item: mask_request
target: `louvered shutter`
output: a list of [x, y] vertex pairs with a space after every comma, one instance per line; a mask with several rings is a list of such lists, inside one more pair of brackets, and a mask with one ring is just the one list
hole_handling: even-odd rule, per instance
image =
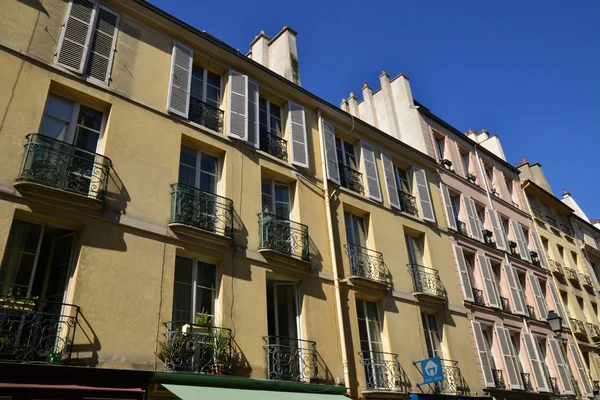
[[479, 230], [478, 218], [476, 214], [476, 209], [473, 200], [468, 196], [463, 194], [462, 196], [465, 209], [467, 213], [467, 219], [468, 219], [471, 236], [474, 239], [481, 241], [483, 241], [483, 235], [480, 229]]
[[547, 306], [544, 295], [541, 288], [538, 277], [534, 273], [529, 273], [528, 276], [531, 287], [535, 298], [536, 306], [538, 310], [540, 318], [543, 320], [547, 320], [548, 315], [548, 311]]
[[561, 300], [554, 284], [552, 281], [549, 281], [548, 284], [554, 304], [554, 310], [563, 320], [563, 327], [564, 325], [565, 327], [566, 323], [567, 316], [562, 305]]
[[374, 150], [370, 144], [361, 140], [360, 143], [361, 149], [361, 153], [366, 181], [366, 187], [369, 198], [378, 201], [382, 201], [378, 174]]
[[96, 2], [91, 0], [72, 0], [68, 3], [66, 18], [62, 28], [59, 44], [57, 50], [56, 63], [79, 73], [83, 72], [85, 60], [88, 53], [92, 32], [92, 26], [96, 12]]
[[428, 221], [435, 222], [435, 217], [430, 193], [427, 179], [426, 172], [422, 169], [413, 167], [413, 173], [415, 178], [417, 189], [417, 193], [419, 200], [421, 215], [423, 219]]
[[560, 343], [555, 339], [549, 337], [549, 345], [556, 367], [558, 375], [558, 379], [560, 383], [563, 390], [563, 394], [573, 394], [574, 389], [571, 382], [568, 369], [569, 367], [564, 359], [563, 354]]
[[518, 374], [518, 369], [512, 354], [512, 346], [509, 335], [507, 330], [499, 326], [495, 327], [496, 334], [503, 359], [505, 369], [504, 369], [508, 384], [511, 389], [521, 389], [520, 380]]
[[484, 283], [485, 291], [487, 298], [489, 307], [493, 307], [500, 308], [500, 301], [497, 288], [496, 283], [495, 277], [489, 259], [483, 254], [478, 254], [478, 259], [480, 267], [481, 273]]
[[394, 167], [391, 155], [383, 151], [380, 152], [383, 166], [384, 174], [387, 190], [388, 200], [391, 206], [400, 210], [401, 208], [400, 200], [397, 188], [394, 172]]
[[515, 221], [511, 221], [512, 228], [515, 233], [515, 236], [519, 250], [519, 254], [521, 258], [531, 263], [531, 257], [529, 253], [529, 249], [527, 244], [527, 240], [522, 229], [522, 227], [519, 223]]
[[457, 223], [455, 218], [454, 211], [452, 205], [451, 199], [447, 185], [440, 183], [440, 187], [442, 194], [443, 199], [446, 212], [448, 227], [454, 230], [457, 230]]
[[453, 161], [453, 166], [456, 172], [459, 176], [464, 176], [465, 172], [463, 168], [460, 152], [458, 149], [456, 142], [450, 140], [447, 147], [450, 149], [452, 155]]
[[548, 377], [546, 376], [544, 364], [539, 351], [537, 342], [535, 338], [532, 334], [528, 333], [523, 333], [524, 343], [525, 341], [525, 347], [530, 360], [531, 368], [533, 372], [533, 375], [537, 384], [538, 391], [543, 392], [550, 392]]
[[245, 141], [248, 139], [248, 77], [235, 71], [229, 70], [229, 76], [228, 93], [229, 97], [228, 106], [228, 136], [237, 139]]
[[339, 162], [337, 158], [337, 155], [335, 139], [335, 131], [334, 126], [330, 122], [323, 119], [322, 122], [323, 139], [325, 152], [326, 161], [327, 175], [328, 179], [339, 185], [340, 181]]
[[302, 167], [308, 168], [308, 152], [307, 137], [304, 107], [294, 103], [288, 102], [289, 117], [290, 125], [291, 150], [292, 156], [292, 164]]
[[518, 314], [527, 315], [527, 311], [525, 305], [523, 294], [523, 290], [521, 287], [517, 274], [515, 270], [511, 265], [507, 263], [503, 263], [505, 274], [507, 281], [514, 310]]
[[488, 209], [488, 213], [491, 223], [492, 228], [496, 242], [496, 247], [501, 250], [505, 251], [508, 250], [507, 241], [504, 232], [502, 228], [501, 222], [497, 212], [489, 207]]
[[593, 396], [593, 392], [585, 369], [580, 355], [578, 350], [575, 344], [571, 343], [570, 342], [569, 347], [571, 356], [579, 377], [579, 386], [583, 396]]
[[248, 80], [248, 95], [247, 99], [248, 103], [247, 136], [247, 140], [248, 144], [256, 148], [260, 147], [259, 146], [259, 86], [254, 82]]
[[98, 80], [108, 85], [110, 76], [116, 43], [120, 16], [104, 6], [99, 6], [97, 10], [96, 21], [87, 62], [86, 75]]
[[454, 252], [457, 263], [459, 268], [460, 276], [461, 281], [465, 300], [470, 301], [474, 301], [474, 297], [466, 262], [465, 260], [463, 251], [461, 247], [457, 245], [453, 245]]
[[172, 54], [172, 60], [170, 84], [168, 103], [168, 111], [186, 118], [188, 117], [192, 68], [193, 55], [193, 51], [189, 48], [178, 42], [174, 42]]
[[476, 321], [472, 321], [472, 326], [474, 333], [477, 348], [481, 366], [485, 383], [487, 387], [494, 387], [495, 383], [492, 372], [489, 350], [486, 343], [480, 323]]
[[548, 269], [548, 265], [546, 259], [543, 248], [541, 245], [541, 242], [537, 233], [532, 229], [530, 233], [533, 239], [537, 254], [538, 254], [539, 259], [541, 267], [545, 269]]
[[508, 191], [504, 174], [499, 170], [496, 170], [498, 184], [497, 185], [499, 193], [503, 199], [507, 202], [511, 203], [512, 201], [512, 197], [511, 197], [509, 192]]

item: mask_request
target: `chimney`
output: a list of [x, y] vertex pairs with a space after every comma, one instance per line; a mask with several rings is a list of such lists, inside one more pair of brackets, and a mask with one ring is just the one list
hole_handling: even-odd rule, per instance
[[562, 198], [565, 199], [563, 198], [567, 198], [571, 196], [569, 192], [565, 189], [563, 189], [563, 194]]
[[355, 93], [350, 93], [350, 97], [348, 99], [349, 109], [349, 113], [355, 117], [359, 117], [358, 112], [358, 101], [354, 94]]
[[301, 86], [298, 58], [296, 39], [297, 32], [288, 26], [284, 26], [280, 32], [271, 39], [263, 31], [250, 43], [251, 49], [249, 53], [250, 58], [284, 77], [297, 85]]

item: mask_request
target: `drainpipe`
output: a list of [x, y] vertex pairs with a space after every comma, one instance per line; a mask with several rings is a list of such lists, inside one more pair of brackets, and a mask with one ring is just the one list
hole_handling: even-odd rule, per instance
[[350, 388], [345, 330], [343, 323], [343, 315], [341, 298], [340, 283], [338, 274], [336, 249], [334, 237], [331, 213], [330, 196], [328, 185], [325, 148], [324, 143], [324, 136], [322, 130], [322, 119], [321, 110], [317, 108], [319, 134], [320, 138], [319, 142], [321, 155], [321, 161], [324, 195], [324, 200], [326, 212], [327, 225], [332, 265], [337, 315], [339, 333], [341, 344], [341, 350], [344, 385], [346, 388], [347, 395], [350, 395]]

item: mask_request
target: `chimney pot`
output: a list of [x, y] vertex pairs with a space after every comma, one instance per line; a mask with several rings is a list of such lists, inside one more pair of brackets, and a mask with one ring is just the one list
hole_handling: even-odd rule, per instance
[[517, 161], [517, 166], [520, 166], [521, 164], [521, 162], [519, 161]]
[[481, 128], [481, 132], [483, 133], [487, 133], [486, 129], [485, 128]]
[[525, 157], [522, 157], [522, 162], [523, 164], [527, 164], [528, 163]]
[[470, 129], [468, 130], [468, 134], [470, 134], [474, 132], [472, 131], [474, 130]]
[[363, 87], [365, 88], [369, 87], [368, 86], [367, 82], [364, 82]]
[[565, 189], [563, 189], [563, 193], [564, 195], [568, 195], [568, 191]]
[[350, 98], [354, 98], [355, 96], [353, 92], [350, 93]]

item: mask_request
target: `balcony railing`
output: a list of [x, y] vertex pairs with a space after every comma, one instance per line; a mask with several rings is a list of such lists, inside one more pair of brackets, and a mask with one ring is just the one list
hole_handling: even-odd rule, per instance
[[415, 216], [418, 216], [418, 211], [416, 199], [415, 197], [411, 195], [400, 190], [398, 190], [398, 194], [401, 208], [402, 211]]
[[310, 382], [319, 379], [319, 373], [318, 354], [316, 346], [316, 342], [284, 337], [274, 336], [268, 336], [264, 338], [267, 357], [268, 373], [267, 378], [273, 380], [279, 380], [303, 382]]
[[474, 299], [474, 303], [480, 306], [484, 306], [486, 305], [485, 303], [484, 294], [482, 290], [481, 289], [473, 288], [472, 289]]
[[219, 132], [223, 132], [223, 120], [224, 112], [218, 108], [191, 97], [190, 99], [189, 112], [189, 120], [198, 124], [206, 127], [209, 129]]
[[530, 305], [525, 306], [527, 307], [528, 314], [531, 319], [536, 320], [535, 308], [532, 306]]
[[263, 151], [276, 157], [282, 160], [287, 162], [288, 158], [287, 147], [287, 141], [280, 137], [264, 129], [261, 129], [260, 132], [259, 148]]
[[482, 234], [484, 239], [484, 243], [489, 246], [493, 248], [496, 248], [496, 245], [493, 240], [493, 232], [486, 229], [482, 231]]
[[500, 297], [501, 302], [501, 306], [503, 311], [511, 313], [512, 311], [510, 305], [510, 301], [508, 298], [504, 297]]
[[579, 279], [582, 284], [587, 287], [592, 288], [593, 288], [593, 284], [592, 280], [590, 276], [582, 273], [579, 274]]
[[492, 369], [492, 372], [494, 380], [495, 387], [498, 388], [502, 389], [506, 388], [506, 386], [503, 375], [503, 371], [498, 369]]
[[340, 178], [341, 186], [361, 194], [364, 194], [363, 178], [361, 173], [351, 168], [340, 163], [339, 166]]
[[600, 339], [600, 327], [594, 324], [587, 322], [586, 323], [587, 327], [591, 337], [596, 341]]
[[390, 274], [388, 269], [384, 262], [382, 253], [359, 246], [351, 244], [345, 244], [345, 249], [349, 259], [351, 276], [364, 278], [373, 281], [384, 284], [388, 284], [390, 279]]
[[164, 341], [159, 343], [158, 357], [165, 365], [165, 371], [176, 371], [222, 375], [231, 374], [232, 347], [231, 330], [226, 328], [172, 321], [164, 322], [166, 329]]
[[573, 282], [579, 283], [579, 277], [577, 272], [575, 269], [567, 267], [564, 268], [567, 279]]
[[541, 267], [541, 263], [540, 261], [539, 254], [538, 253], [534, 251], [530, 251], [530, 256], [532, 260], [532, 264], [538, 267]]
[[563, 275], [564, 277], [564, 273], [565, 273], [561, 263], [556, 261], [552, 259], [548, 259], [548, 263], [550, 268], [553, 273]]
[[528, 392], [530, 392], [534, 390], [533, 385], [531, 379], [531, 377], [529, 373], [521, 372], [521, 377], [523, 384], [523, 389]]
[[535, 217], [541, 220], [544, 220], [544, 214], [540, 209], [533, 207], [532, 206], [532, 210]]
[[456, 218], [457, 232], [463, 235], [468, 236], [466, 225], [465, 223], [457, 219]]
[[572, 330], [575, 335], [578, 335], [587, 337], [587, 333], [583, 322], [574, 318], [570, 318], [571, 326], [572, 326]]
[[464, 393], [466, 385], [463, 377], [459, 367], [458, 366], [458, 362], [453, 360], [441, 359], [442, 369], [444, 380], [440, 382], [436, 385], [436, 392], [440, 393], [455, 394]]
[[107, 190], [109, 176], [112, 164], [110, 159], [97, 153], [89, 152], [61, 141], [37, 134], [29, 134], [27, 138], [21, 169], [16, 181], [34, 183], [63, 191], [103, 201]]
[[188, 185], [178, 183], [171, 185], [172, 189], [171, 196], [171, 224], [180, 224], [228, 237], [233, 237], [233, 201], [224, 197], [200, 190]]
[[399, 392], [403, 390], [403, 373], [398, 358], [398, 354], [379, 352], [360, 352], [361, 362], [363, 364], [365, 377], [365, 391]]
[[557, 378], [555, 377], [550, 377], [550, 382], [552, 393], [556, 395], [560, 394], [559, 388], [558, 387]]
[[307, 226], [269, 213], [261, 213], [259, 216], [259, 238], [260, 236], [259, 250], [270, 250], [305, 261], [309, 261], [309, 235]]
[[511, 255], [520, 259], [520, 256], [517, 251], [517, 243], [509, 240], [508, 243]]
[[414, 293], [422, 293], [446, 299], [447, 295], [439, 275], [439, 271], [435, 269], [416, 264], [409, 264], [409, 266], [413, 280]]
[[555, 218], [551, 217], [552, 216], [545, 215], [544, 218], [545, 221], [552, 226], [556, 228], [557, 227], [558, 227], [557, 223]]
[[64, 363], [70, 360], [75, 332], [78, 324], [79, 307], [74, 305], [41, 301], [31, 298], [16, 298], [12, 296], [1, 296], [0, 301], [0, 360], [12, 362]]
[[560, 227], [563, 232], [564, 233], [568, 235], [573, 237], [574, 236], [573, 231], [571, 228], [564, 224], [560, 224]]

